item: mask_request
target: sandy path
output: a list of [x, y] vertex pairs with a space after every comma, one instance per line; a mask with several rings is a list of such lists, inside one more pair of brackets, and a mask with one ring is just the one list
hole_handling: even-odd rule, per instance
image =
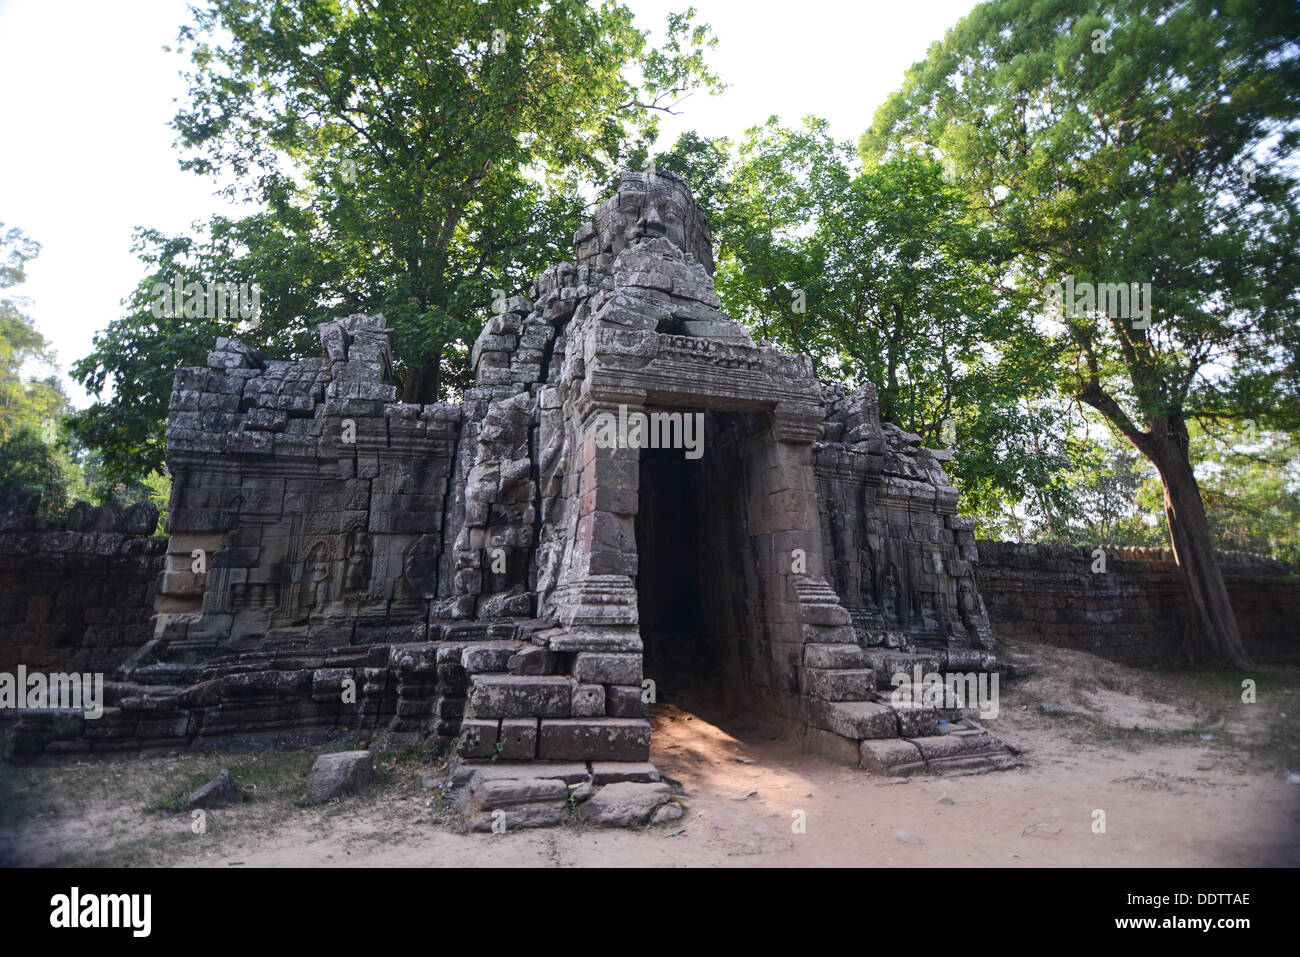
[[[799, 752], [783, 740], [739, 740], [700, 718], [670, 709], [655, 720], [656, 765], [687, 788], [688, 815], [674, 826], [641, 831], [559, 829], [492, 836], [457, 834], [416, 822], [427, 813], [417, 799], [394, 802], [381, 812], [344, 810], [323, 821], [287, 823], [269, 840], [236, 844], [208, 862], [243, 861], [245, 865], [371, 866], [621, 866], [885, 865], [898, 866], [1119, 866], [1300, 865], [1300, 788], [1284, 779], [1256, 776], [1196, 748], [1168, 747], [1113, 754], [1099, 749], [1034, 748], [1030, 767], [1006, 773], [956, 778], [879, 779]], [[1106, 812], [1106, 834], [1092, 833], [1094, 809]], [[805, 812], [806, 832], [793, 833], [794, 810]]]

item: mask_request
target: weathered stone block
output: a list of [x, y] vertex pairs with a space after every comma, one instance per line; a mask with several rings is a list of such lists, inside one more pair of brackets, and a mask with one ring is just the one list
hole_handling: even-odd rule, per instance
[[369, 751], [351, 751], [321, 755], [315, 762], [308, 785], [305, 803], [309, 805], [319, 804], [369, 786], [373, 779], [373, 757]]
[[932, 708], [919, 708], [895, 707], [900, 737], [913, 738], [938, 735], [940, 715], [937, 710]]
[[564, 781], [553, 778], [521, 776], [517, 779], [497, 779], [480, 781], [473, 785], [471, 808], [488, 810], [509, 807], [516, 805], [563, 801], [568, 798], [568, 788]]
[[672, 789], [665, 783], [643, 783], [621, 782], [606, 785], [597, 789], [594, 795], [579, 806], [578, 815], [584, 821], [593, 825], [623, 827], [647, 823], [660, 807], [672, 800]]
[[518, 648], [518, 642], [503, 643], [493, 642], [484, 642], [468, 646], [463, 650], [461, 661], [466, 671], [471, 674], [483, 672], [502, 672], [507, 670], [508, 663]]
[[627, 781], [636, 782], [658, 782], [661, 776], [657, 768], [650, 762], [626, 762], [596, 761], [591, 764], [593, 781], [598, 785], [602, 785]]
[[642, 658], [640, 654], [598, 653], [579, 653], [576, 657], [574, 667], [574, 677], [582, 682], [598, 684], [632, 685], [639, 684], [642, 679]]
[[572, 708], [571, 713], [573, 717], [582, 717], [603, 716], [606, 712], [606, 703], [605, 686], [597, 684], [585, 684], [575, 683], [572, 692]]
[[607, 718], [573, 718], [569, 719], [543, 719], [541, 723], [538, 757], [547, 760], [647, 761], [649, 755], [650, 729], [648, 721], [641, 719]]
[[648, 703], [644, 700], [642, 687], [638, 685], [634, 686], [608, 685], [605, 688], [606, 713], [611, 717], [636, 718], [643, 718], [648, 716]]
[[845, 701], [837, 702], [814, 699], [809, 701], [810, 717], [815, 726], [854, 739], [897, 737], [897, 720], [890, 706], [871, 702]]
[[190, 794], [186, 802], [189, 808], [210, 808], [230, 806], [238, 799], [238, 789], [229, 769], [222, 769], [217, 776]]
[[868, 669], [831, 669], [803, 668], [804, 692], [815, 698], [825, 699], [829, 701], [863, 701], [873, 697], [875, 686], [875, 673]]
[[507, 833], [518, 830], [555, 827], [563, 824], [567, 816], [567, 806], [564, 802], [553, 805], [543, 804], [526, 804], [503, 809], [500, 808], [471, 815], [469, 824], [470, 830], [479, 833]]
[[998, 751], [1006, 747], [994, 736], [984, 731], [963, 731], [952, 733], [918, 737], [910, 739], [927, 761], [961, 755]]
[[889, 739], [866, 739], [860, 742], [861, 765], [864, 769], [880, 774], [891, 776], [906, 776], [926, 769], [919, 749], [912, 742]]
[[535, 675], [550, 674], [554, 672], [556, 665], [556, 655], [547, 649], [536, 645], [525, 645], [507, 659], [507, 669], [510, 673], [520, 675]]
[[[855, 644], [805, 644], [804, 649], [804, 663], [808, 668], [820, 669], [835, 668], [860, 669], [866, 664], [866, 658], [862, 649]], [[876, 687], [873, 680], [872, 688]]]
[[536, 758], [538, 734], [538, 718], [504, 718], [501, 722], [499, 741], [500, 745], [499, 758], [505, 760], [531, 760]]
[[475, 717], [516, 717], [531, 716], [552, 718], [569, 716], [571, 707], [571, 684], [568, 678], [556, 676], [475, 675], [471, 680], [469, 703]]
[[491, 758], [495, 753], [499, 730], [499, 720], [489, 720], [474, 718], [465, 718], [462, 723], [457, 752], [463, 758]]

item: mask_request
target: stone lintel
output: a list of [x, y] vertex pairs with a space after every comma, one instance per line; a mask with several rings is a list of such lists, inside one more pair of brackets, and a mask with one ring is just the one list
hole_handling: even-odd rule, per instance
[[819, 438], [822, 420], [824, 416], [822, 411], [817, 405], [791, 402], [779, 403], [772, 414], [773, 432], [774, 436], [778, 441], [794, 443], [809, 444]]

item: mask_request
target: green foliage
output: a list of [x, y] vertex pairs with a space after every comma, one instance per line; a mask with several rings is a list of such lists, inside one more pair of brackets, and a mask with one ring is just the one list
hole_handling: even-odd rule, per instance
[[[262, 347], [274, 339], [289, 354], [308, 352], [312, 334], [308, 325], [282, 309], [302, 300], [301, 284], [320, 274], [320, 262], [288, 253], [293, 240], [278, 230], [271, 217], [258, 215], [238, 221], [216, 218], [206, 243], [187, 237], [168, 238], [153, 230], [138, 230], [135, 250], [148, 271], [125, 303], [129, 313], [95, 336], [93, 352], [72, 365], [72, 376], [100, 400], [71, 416], [72, 429], [80, 443], [97, 454], [97, 471], [105, 482], [126, 484], [164, 468], [166, 414], [176, 367], [203, 364], [217, 337], [241, 334], [238, 317], [228, 319], [185, 317], [183, 313], [153, 315], [155, 282], [169, 283], [177, 275], [196, 281], [203, 277], [238, 283], [259, 281], [263, 320], [253, 335], [243, 334], [245, 340]], [[279, 269], [258, 271], [253, 262], [275, 262], [277, 249], [282, 252]]]
[[[29, 304], [25, 297], [5, 296], [0, 299], [0, 442], [8, 442], [24, 425], [51, 431], [66, 401], [55, 379], [23, 378], [23, 367], [29, 363], [50, 364], [54, 360], [49, 344], [24, 311]], [[38, 255], [40, 246], [15, 227], [5, 232], [0, 222], [0, 290], [11, 288], [24, 282], [26, 263]]]
[[166, 524], [171, 488], [171, 476], [164, 471], [151, 473], [141, 478], [133, 478], [125, 481], [113, 479], [104, 472], [100, 456], [95, 451], [83, 452], [79, 458], [81, 479], [77, 496], [98, 503], [114, 502], [123, 506], [142, 502], [151, 505], [159, 511], [160, 518], [156, 534], [163, 534]]
[[[1071, 438], [1072, 460], [1070, 466], [1052, 477], [1052, 488], [1058, 493], [1051, 499], [1037, 490], [1024, 501], [1011, 536], [1019, 540], [1095, 546], [1101, 544], [1152, 547], [1166, 547], [1168, 539], [1155, 471], [1131, 445], [1108, 436], [1097, 438]], [[1149, 498], [1153, 483], [1158, 495], [1154, 503]], [[1084, 433], [1086, 428], [1078, 428], [1075, 433]]]
[[[1199, 432], [1193, 435], [1193, 450], [1199, 462], [1198, 475], [1211, 529], [1220, 548], [1271, 555], [1300, 565], [1300, 443], [1287, 433], [1265, 432], [1256, 436], [1246, 429], [1214, 434]], [[1159, 497], [1158, 483], [1150, 481], [1145, 492], [1148, 504]]]
[[41, 514], [58, 515], [66, 511], [72, 502], [71, 492], [76, 486], [78, 476], [66, 452], [61, 446], [46, 441], [38, 430], [28, 424], [17, 428], [0, 446], [0, 488], [15, 488], [42, 493]]
[[[1000, 0], [980, 5], [909, 71], [902, 89], [881, 107], [859, 146], [865, 157], [890, 155], [917, 141], [949, 156], [976, 209], [995, 226], [1004, 262], [1036, 296], [1052, 281], [1152, 283], [1150, 328], [1099, 310], [1061, 323], [1053, 330], [1061, 352], [1044, 354], [1055, 366], [1063, 391], [1096, 407], [1131, 440], [1163, 421], [1242, 419], [1293, 427], [1300, 421], [1300, 296], [1300, 227], [1295, 169], [1283, 160], [1300, 143], [1300, 59], [1297, 55], [1298, 13], [1291, 3], [1217, 3], [1210, 0], [1126, 0], [1102, 5], [1094, 0]], [[1105, 31], [1106, 51], [1094, 52], [1093, 30]]]
[[[995, 529], [997, 537], [1081, 545], [1108, 544], [1166, 548], [1169, 542], [1161, 483], [1157, 471], [1122, 437], [1098, 433], [1096, 421], [1089, 421], [1094, 436], [1077, 442], [1072, 466], [1053, 477], [1060, 494], [1050, 501], [1037, 490], [1015, 508], [981, 518], [986, 529]], [[1300, 562], [1300, 449], [1294, 437], [1282, 432], [1257, 432], [1252, 428], [1210, 433], [1194, 427], [1190, 440], [1210, 530], [1218, 548], [1270, 555], [1289, 562]]]
[[[1081, 544], [1109, 544], [1151, 547], [1166, 547], [1169, 540], [1161, 501], [1159, 480], [1154, 470], [1131, 445], [1110, 442], [1103, 445], [1089, 445], [1089, 452], [1070, 477], [1073, 481], [1072, 509], [1063, 521], [1047, 529], [1050, 540]], [[1150, 497], [1153, 489], [1156, 494], [1155, 501]]]
[[[1038, 303], [1049, 348], [1025, 350], [1024, 362], [1055, 378], [1060, 395], [1093, 408], [1160, 470], [1167, 525], [1185, 565], [1205, 577], [1202, 637], [1189, 633], [1189, 648], [1245, 661], [1209, 549], [1243, 540], [1241, 529], [1226, 521], [1228, 497], [1206, 503], [1197, 479], [1195, 427], [1219, 429], [1237, 420], [1291, 432], [1300, 427], [1300, 179], [1291, 157], [1300, 141], [1300, 10], [1293, 3], [1201, 0], [995, 0], [979, 5], [908, 71], [903, 86], [880, 109], [858, 145], [863, 158], [875, 162], [919, 145], [946, 157], [978, 220], [989, 225], [997, 264]], [[1083, 303], [1082, 311], [1051, 315], [1048, 289], [1068, 283], [1150, 284], [1149, 315], [1115, 302]], [[1117, 535], [1126, 533], [1094, 512], [1090, 523]], [[1105, 499], [1118, 491], [1084, 481], [1075, 492], [1092, 488]], [[1062, 535], [1080, 531], [1069, 519], [1053, 523]], [[1075, 512], [1099, 504], [1083, 496]], [[1223, 490], [1236, 506], [1238, 490]]]
[[[24, 311], [28, 303], [20, 296], [0, 296], [0, 488], [14, 487], [42, 493], [42, 511], [54, 515], [66, 509], [80, 478], [59, 427], [68, 406], [67, 399], [56, 377], [23, 376], [24, 364], [51, 364], [54, 358], [48, 343]], [[0, 223], [0, 291], [23, 283], [26, 263], [37, 256], [40, 246], [15, 227], [4, 232]]]
[[519, 290], [546, 264], [571, 257], [568, 242], [585, 212], [580, 184], [607, 180], [637, 142], [654, 138], [658, 117], [692, 90], [720, 87], [702, 59], [713, 38], [690, 10], [671, 16], [662, 48], [650, 48], [625, 5], [578, 0], [443, 0], [391, 0], [361, 5], [309, 0], [212, 0], [180, 32], [180, 47], [192, 60], [189, 99], [174, 118], [186, 170], [225, 178], [224, 194], [256, 204], [260, 211], [240, 219], [217, 217], [190, 237], [138, 231], [138, 250], [148, 272], [127, 303], [127, 314], [109, 324], [73, 372], [100, 401], [74, 419], [78, 438], [102, 454], [104, 473], [118, 482], [162, 468], [166, 405], [176, 365], [200, 363], [216, 337], [236, 332], [237, 321], [152, 316], [152, 286], [181, 274], [187, 280], [260, 284], [260, 320], [240, 337], [280, 357], [317, 353], [311, 330], [325, 319], [356, 312], [382, 312], [395, 330], [395, 372], [404, 402], [452, 398], [469, 382], [468, 350], [486, 318], [494, 289]]
[[854, 385], [867, 378], [876, 385], [883, 419], [915, 433], [930, 447], [954, 446], [964, 508], [980, 513], [996, 511], [1002, 499], [1018, 500], [1036, 488], [1053, 497], [1052, 476], [1070, 462], [1058, 424], [1064, 412], [1040, 400], [1051, 391], [1051, 379], [1024, 357], [1048, 348], [1027, 318], [1025, 298], [1006, 286], [991, 262], [988, 231], [972, 222], [963, 193], [945, 181], [941, 165], [928, 155], [903, 154], [859, 169], [850, 144], [833, 142], [824, 121], [809, 117], [800, 128], [785, 128], [775, 118], [749, 131], [732, 158], [728, 143], [685, 136], [655, 164], [682, 174], [699, 194], [713, 226], [717, 251], [717, 289], [726, 309], [759, 336], [811, 357], [820, 377]]
[[[692, 10], [670, 15], [664, 43], [651, 50], [624, 5], [563, 0], [338, 3], [331, 0], [212, 0], [179, 33], [192, 65], [189, 100], [174, 118], [186, 169], [224, 181], [224, 194], [256, 204], [255, 214], [216, 218], [185, 236], [137, 231], [145, 276], [73, 373], [100, 400], [72, 420], [95, 497], [162, 494], [165, 412], [175, 367], [201, 363], [216, 337], [230, 334], [284, 358], [317, 353], [314, 326], [344, 313], [383, 312], [396, 332], [396, 375], [404, 402], [454, 398], [469, 382], [468, 353], [496, 289], [517, 291], [544, 265], [571, 257], [567, 239], [623, 168], [671, 170], [684, 176], [713, 225], [723, 306], [759, 336], [811, 356], [822, 378], [877, 384], [883, 416], [933, 446], [952, 445], [964, 513], [977, 517], [981, 534], [1050, 541], [1162, 544], [1166, 531], [1158, 474], [1117, 435], [1151, 455], [1157, 438], [1197, 468], [1210, 528], [1220, 546], [1289, 555], [1297, 548], [1296, 456], [1286, 437], [1300, 428], [1300, 239], [1296, 167], [1284, 161], [1300, 142], [1300, 66], [1294, 5], [1196, 0], [998, 0], [980, 5], [915, 64], [853, 151], [815, 117], [792, 129], [771, 118], [734, 144], [689, 133], [652, 158], [658, 116], [696, 89], [720, 89], [704, 58], [714, 39]], [[259, 284], [261, 312], [254, 328], [231, 319], [153, 316], [154, 284], [175, 278]], [[1079, 283], [1152, 283], [1150, 327], [1101, 311], [1055, 320], [1044, 315], [1044, 286], [1069, 276]], [[0, 350], [39, 356], [42, 341], [0, 312]], [[1213, 437], [1244, 418], [1259, 424], [1260, 440], [1216, 445]], [[17, 392], [1, 377], [0, 428]], [[41, 402], [27, 382], [22, 402]]]

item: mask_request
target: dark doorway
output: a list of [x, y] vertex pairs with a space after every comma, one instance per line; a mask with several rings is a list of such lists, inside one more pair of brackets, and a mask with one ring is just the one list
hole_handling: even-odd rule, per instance
[[755, 647], [754, 596], [745, 593], [754, 580], [747, 542], [744, 500], [745, 490], [736, 427], [747, 421], [744, 416], [710, 411], [705, 415], [703, 455], [689, 460], [682, 449], [643, 449], [640, 453], [640, 492], [636, 528], [638, 556], [637, 590], [645, 675], [656, 682], [656, 700], [715, 713], [732, 713], [746, 707]]
[[701, 693], [715, 699], [722, 680], [704, 628], [700, 590], [706, 570], [702, 558], [700, 514], [706, 458], [687, 460], [682, 449], [643, 449], [640, 460], [640, 501], [636, 524], [638, 556], [637, 589], [645, 674], [656, 681], [658, 699], [678, 702]]

